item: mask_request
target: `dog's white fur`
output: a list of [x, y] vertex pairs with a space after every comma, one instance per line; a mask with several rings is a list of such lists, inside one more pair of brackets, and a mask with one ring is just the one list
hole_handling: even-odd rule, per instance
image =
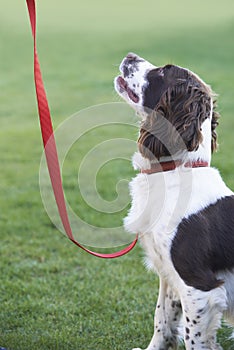
[[[176, 234], [178, 226], [182, 219], [188, 217], [224, 197], [233, 195], [232, 191], [226, 186], [217, 170], [211, 167], [191, 169], [181, 165], [174, 170], [165, 172], [161, 172], [149, 175], [140, 173], [131, 181], [130, 186], [132, 205], [128, 215], [125, 219], [124, 223], [126, 230], [132, 233], [140, 233], [140, 242], [146, 253], [147, 266], [152, 269], [160, 276], [160, 289], [155, 314], [154, 334], [147, 350], [168, 350], [177, 349], [177, 341], [179, 325], [183, 323], [183, 337], [187, 350], [196, 350], [205, 349], [209, 350], [222, 349], [216, 342], [216, 332], [219, 327], [223, 313], [232, 321], [234, 317], [234, 272], [223, 272], [219, 275], [225, 282], [222, 286], [205, 292], [186, 285], [175, 269], [173, 265], [170, 253], [172, 242]], [[143, 59], [139, 58], [138, 70], [127, 78], [129, 86], [139, 97], [139, 101], [135, 103], [131, 100], [126, 92], [121, 90], [116, 79], [115, 86], [118, 93], [144, 118], [146, 117], [142, 104], [143, 92], [147, 83], [145, 79], [147, 72], [154, 66]], [[202, 159], [210, 164], [211, 158], [211, 116], [203, 123], [202, 128], [203, 141], [196, 152], [188, 152], [185, 156], [185, 161], [190, 160], [194, 161]], [[135, 169], [150, 169], [150, 161], [142, 157], [141, 153], [136, 153], [133, 158], [133, 165]], [[123, 67], [126, 62], [124, 59], [119, 69], [123, 73]]]

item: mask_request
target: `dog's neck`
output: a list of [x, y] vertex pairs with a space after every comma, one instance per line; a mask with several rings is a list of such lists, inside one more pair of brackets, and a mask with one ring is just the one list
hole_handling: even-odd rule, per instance
[[203, 140], [199, 147], [197, 151], [191, 152], [179, 152], [172, 157], [161, 157], [159, 160], [151, 161], [145, 158], [138, 152], [133, 156], [133, 165], [136, 170], [145, 170], [150, 169], [155, 167], [155, 164], [159, 164], [171, 162], [177, 162], [181, 165], [190, 163], [193, 164], [206, 164], [206, 166], [210, 166], [211, 158], [211, 137], [212, 139], [211, 132], [211, 119], [206, 119], [202, 126], [202, 130]]
[[141, 169], [141, 173], [148, 174], [148, 175], [157, 173], [162, 172], [172, 171], [181, 166], [183, 166], [186, 168], [196, 168], [207, 167], [209, 166], [208, 162], [202, 161], [196, 161], [183, 163], [182, 161], [174, 161], [172, 160], [167, 162], [163, 162], [155, 163], [151, 164], [151, 168], [149, 169]]

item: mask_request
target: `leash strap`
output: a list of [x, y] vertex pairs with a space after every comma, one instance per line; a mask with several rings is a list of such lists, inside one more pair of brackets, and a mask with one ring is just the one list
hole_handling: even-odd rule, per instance
[[65, 231], [69, 239], [80, 248], [92, 255], [101, 258], [116, 258], [124, 255], [131, 251], [136, 244], [138, 239], [138, 237], [129, 245], [123, 249], [117, 252], [104, 254], [95, 252], [88, 249], [75, 240], [73, 235], [68, 216], [65, 200], [60, 169], [57, 151], [49, 107], [43, 82], [36, 46], [36, 15], [35, 0], [26, 0], [29, 14], [34, 46], [34, 77], [40, 124], [43, 142], [46, 158], [49, 173], [54, 194], [59, 214]]

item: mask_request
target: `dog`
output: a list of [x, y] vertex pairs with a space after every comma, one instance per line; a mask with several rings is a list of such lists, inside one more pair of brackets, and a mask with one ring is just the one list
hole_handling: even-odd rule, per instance
[[234, 194], [225, 184], [217, 169], [210, 166], [212, 153], [217, 149], [217, 136], [216, 131], [219, 115], [216, 111], [216, 96], [205, 82], [188, 69], [169, 64], [162, 67], [157, 67], [133, 53], [129, 53], [120, 64], [120, 75], [116, 77], [114, 82], [116, 91], [129, 105], [135, 109], [141, 120], [138, 142], [138, 151], [133, 157], [133, 166], [140, 171], [130, 184], [132, 204], [128, 214], [124, 221], [124, 225], [127, 231], [139, 234], [140, 242], [146, 254], [146, 264], [158, 274], [160, 283], [154, 321], [154, 333], [147, 350], [171, 350], [178, 349], [181, 329], [186, 350], [216, 350], [221, 348], [215, 337], [223, 315], [230, 324], [234, 324]]

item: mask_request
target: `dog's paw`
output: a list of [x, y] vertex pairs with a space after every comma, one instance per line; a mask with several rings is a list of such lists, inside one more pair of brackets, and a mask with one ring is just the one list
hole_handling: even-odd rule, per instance
[[143, 350], [140, 348], [134, 348], [131, 350]]

